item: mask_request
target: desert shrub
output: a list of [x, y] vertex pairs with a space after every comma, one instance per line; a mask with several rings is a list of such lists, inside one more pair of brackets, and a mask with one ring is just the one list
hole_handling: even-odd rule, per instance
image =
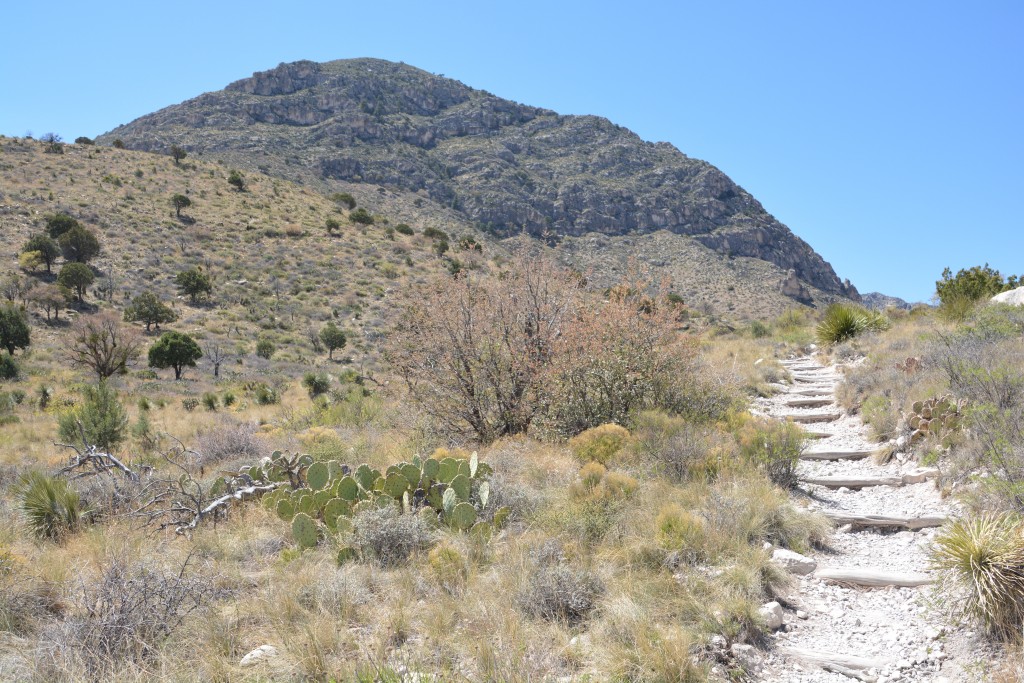
[[262, 382], [256, 384], [252, 390], [254, 397], [258, 404], [263, 405], [270, 405], [278, 403], [280, 399], [278, 392], [273, 388], [267, 384]]
[[883, 441], [895, 436], [899, 425], [900, 417], [898, 410], [894, 406], [892, 401], [889, 397], [882, 395], [874, 395], [865, 400], [861, 407], [861, 414], [864, 422], [869, 425], [876, 440]]
[[328, 392], [330, 388], [330, 377], [325, 373], [316, 373], [308, 372], [303, 377], [302, 384], [308, 391], [310, 398], [314, 398]]
[[63, 669], [78, 666], [84, 668], [91, 680], [109, 680], [116, 671], [123, 668], [134, 669], [157, 656], [158, 649], [182, 624], [188, 615], [207, 606], [224, 592], [209, 578], [194, 576], [187, 564], [177, 571], [167, 572], [121, 558], [107, 560], [95, 582], [84, 583], [73, 597], [73, 608], [70, 616], [56, 628], [46, 634], [46, 650], [56, 666]]
[[354, 531], [353, 543], [365, 559], [371, 559], [383, 567], [393, 567], [404, 563], [414, 554], [429, 548], [434, 542], [436, 536], [421, 516], [409, 514], [401, 514], [395, 506], [362, 511], [355, 516], [353, 521]]
[[855, 305], [837, 303], [829, 306], [826, 310], [816, 329], [816, 333], [819, 343], [826, 345], [837, 344], [860, 335], [869, 331], [880, 331], [888, 328], [890, 323], [884, 315], [877, 311], [870, 311]]
[[222, 398], [222, 402], [225, 407], [229, 407], [235, 404], [237, 400], [236, 395], [231, 391], [226, 391]]
[[584, 462], [596, 462], [606, 466], [623, 447], [629, 438], [630, 434], [628, 430], [616, 424], [604, 424], [585, 431], [570, 439], [569, 446], [575, 457]]
[[0, 380], [17, 380], [20, 374], [20, 368], [13, 356], [7, 353], [0, 353]]
[[737, 417], [734, 427], [740, 455], [747, 461], [762, 471], [773, 483], [786, 488], [795, 486], [798, 480], [797, 469], [800, 454], [803, 450], [805, 437], [802, 429], [793, 423], [747, 416]]
[[400, 234], [408, 236], [414, 234], [414, 230], [408, 225], [404, 223], [400, 223], [395, 226], [394, 230]]
[[256, 348], [256, 356], [269, 360], [276, 351], [276, 347], [270, 339], [262, 338], [257, 341]]
[[428, 564], [432, 578], [444, 590], [453, 595], [460, 595], [465, 588], [468, 578], [468, 562], [459, 549], [449, 543], [444, 543], [431, 549], [428, 555]]
[[199, 399], [192, 397], [187, 397], [181, 400], [182, 406], [187, 412], [191, 412], [195, 410], [199, 405]]
[[943, 587], [947, 589], [945, 605], [956, 614], [980, 621], [989, 632], [1005, 640], [1020, 641], [1024, 616], [1024, 528], [1016, 515], [1003, 514], [984, 514], [973, 518], [955, 520], [937, 536], [932, 556], [932, 565], [943, 573]]
[[88, 512], [83, 508], [78, 494], [66, 480], [51, 478], [39, 472], [31, 471], [22, 476], [14, 489], [30, 530], [39, 538], [55, 540], [59, 540], [79, 529], [88, 518]]
[[426, 237], [435, 240], [439, 240], [447, 242], [449, 239], [449, 235], [445, 232], [439, 229], [433, 227], [429, 227], [424, 229], [422, 234]]
[[753, 321], [750, 326], [750, 332], [752, 337], [756, 339], [766, 337], [771, 334], [770, 328], [764, 323], [760, 321]]
[[360, 207], [350, 212], [349, 219], [352, 222], [364, 225], [372, 225], [375, 221], [373, 215], [368, 212], [365, 208]]
[[661, 507], [655, 522], [657, 538], [660, 546], [675, 554], [678, 561], [688, 564], [695, 564], [706, 560], [706, 546], [707, 542], [704, 520], [693, 513], [684, 509], [678, 504], [672, 503]]
[[195, 464], [202, 468], [210, 467], [218, 463], [233, 459], [243, 459], [250, 462], [256, 462], [261, 458], [268, 454], [269, 446], [259, 435], [255, 425], [248, 423], [220, 424], [198, 436], [195, 450], [199, 453]]
[[202, 395], [201, 402], [208, 411], [216, 411], [219, 405], [219, 398], [215, 393], [207, 392]]
[[356, 204], [356, 200], [351, 194], [342, 192], [337, 192], [330, 195], [331, 200], [339, 204], [343, 205], [350, 210], [355, 208]]
[[552, 621], [560, 621], [571, 625], [583, 621], [595, 607], [605, 589], [602, 581], [590, 570], [572, 565], [565, 560], [559, 549], [549, 551], [543, 547], [534, 560], [532, 569], [526, 577], [517, 597], [518, 606], [529, 616]]
[[105, 382], [100, 382], [95, 385], [89, 385], [83, 388], [83, 400], [81, 404], [58, 415], [59, 436], [63, 441], [84, 447], [93, 445], [104, 451], [114, 450], [124, 439], [128, 420], [127, 414], [117, 395], [116, 391]]
[[677, 483], [694, 479], [702, 480], [713, 478], [733, 460], [735, 448], [732, 438], [712, 425], [694, 424], [683, 418], [666, 414], [661, 411], [645, 411], [638, 414], [633, 422], [633, 430], [628, 452], [631, 460], [639, 464], [656, 476], [664, 476]]
[[996, 270], [991, 269], [987, 263], [983, 266], [977, 266], [967, 269], [961, 269], [954, 276], [950, 268], [945, 268], [942, 274], [942, 278], [936, 282], [936, 292], [943, 305], [950, 301], [955, 300], [976, 302], [1007, 290], [1016, 288], [1020, 284], [1017, 276], [1010, 276], [1007, 280]]

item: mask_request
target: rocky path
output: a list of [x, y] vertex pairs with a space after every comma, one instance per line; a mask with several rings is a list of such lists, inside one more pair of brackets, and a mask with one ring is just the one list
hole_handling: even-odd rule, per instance
[[793, 381], [782, 393], [755, 403], [754, 411], [781, 419], [791, 419], [816, 435], [801, 458], [800, 475], [807, 505], [831, 517], [838, 525], [827, 550], [806, 558], [775, 550], [776, 560], [797, 575], [784, 615], [784, 624], [773, 636], [773, 642], [755, 678], [762, 681], [804, 683], [866, 681], [885, 683], [892, 681], [948, 683], [973, 679], [970, 670], [980, 653], [980, 636], [948, 626], [926, 605], [932, 589], [928, 566], [928, 548], [942, 521], [956, 511], [952, 503], [942, 500], [932, 481], [935, 471], [895, 460], [879, 466], [870, 455], [879, 446], [871, 442], [859, 417], [844, 416], [834, 401], [834, 389], [842, 377], [838, 370], [806, 357], [784, 361]]

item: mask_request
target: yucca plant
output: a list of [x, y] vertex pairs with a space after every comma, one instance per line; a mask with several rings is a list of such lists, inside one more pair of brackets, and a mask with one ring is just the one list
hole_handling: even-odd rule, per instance
[[33, 471], [22, 476], [17, 486], [16, 492], [21, 502], [21, 508], [25, 515], [30, 529], [39, 538], [58, 540], [75, 531], [86, 521], [87, 513], [83, 508], [78, 494], [65, 480], [51, 478], [42, 473]]
[[888, 318], [883, 314], [877, 311], [870, 311], [860, 307], [847, 304], [835, 303], [828, 307], [817, 327], [816, 333], [819, 343], [826, 345], [837, 344], [869, 331], [880, 331], [888, 328], [890, 324]]
[[953, 595], [962, 594], [962, 599], [951, 598], [949, 602], [953, 613], [979, 620], [993, 634], [1005, 640], [1020, 641], [1024, 622], [1024, 529], [1020, 518], [1012, 514], [983, 514], [975, 518], [957, 520], [948, 525], [938, 537], [932, 555], [932, 566], [943, 573], [942, 580], [954, 590]]

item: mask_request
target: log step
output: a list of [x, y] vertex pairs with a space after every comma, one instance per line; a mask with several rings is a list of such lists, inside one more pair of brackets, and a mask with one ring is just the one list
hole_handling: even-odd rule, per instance
[[799, 424], [809, 424], [825, 422], [832, 422], [837, 420], [842, 416], [838, 413], [832, 412], [826, 413], [792, 414], [779, 415], [780, 419], [787, 419]]
[[849, 524], [856, 528], [902, 528], [910, 530], [916, 530], [933, 527], [940, 527], [947, 521], [946, 517], [941, 515], [919, 516], [914, 517], [906, 516], [864, 515], [827, 510], [820, 510], [822, 514], [838, 524]]
[[872, 569], [850, 568], [818, 568], [812, 575], [816, 578], [834, 583], [847, 584], [866, 587], [916, 587], [929, 584], [933, 581], [928, 575], [917, 573], [901, 573]]
[[877, 680], [877, 676], [871, 676], [866, 672], [872, 669], [881, 670], [892, 665], [895, 660], [887, 658], [872, 658], [787, 646], [777, 648], [779, 652], [785, 656], [803, 663], [864, 681], [869, 682]]
[[827, 396], [833, 397], [834, 395], [833, 389], [828, 387], [819, 387], [821, 388], [809, 387], [811, 388], [792, 389], [786, 392], [791, 395], [800, 396], [816, 397]]
[[834, 403], [834, 399], [831, 395], [813, 398], [804, 398], [792, 399], [786, 402], [786, 407], [819, 407], [828, 405]]
[[818, 383], [822, 384], [837, 383], [841, 378], [835, 375], [829, 375], [815, 374], [815, 375], [791, 373], [791, 376], [794, 382], [807, 383]]
[[808, 439], [824, 439], [831, 438], [834, 434], [825, 432], [809, 431], [805, 431], [804, 437]]
[[855, 490], [867, 487], [878, 486], [884, 486], [899, 487], [904, 485], [903, 477], [848, 477], [839, 475], [837, 476], [811, 477], [803, 477], [799, 480], [806, 484], [823, 486], [831, 489], [846, 488]]
[[871, 455], [876, 451], [870, 450], [831, 450], [825, 451], [805, 450], [800, 454], [800, 459], [805, 460], [827, 461], [850, 460], [861, 460]]

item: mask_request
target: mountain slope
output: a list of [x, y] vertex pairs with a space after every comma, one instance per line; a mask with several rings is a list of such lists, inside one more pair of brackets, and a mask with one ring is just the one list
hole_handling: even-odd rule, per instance
[[758, 201], [709, 163], [689, 158], [670, 144], [645, 142], [632, 132], [596, 116], [562, 116], [548, 110], [518, 104], [409, 66], [371, 58], [322, 63], [302, 62], [286, 64], [143, 117], [98, 138], [102, 143], [120, 139], [128, 148], [163, 152], [176, 143], [195, 153], [212, 155], [244, 168], [254, 168], [329, 191], [354, 183], [374, 185], [413, 199], [403, 202], [422, 209], [425, 204], [449, 209], [448, 215], [502, 238], [524, 232], [551, 241], [594, 233], [612, 236], [645, 234], [661, 230], [688, 236], [723, 255], [763, 259], [784, 273], [791, 268], [799, 280], [828, 297], [858, 297], [855, 288], [840, 280], [826, 261], [763, 209]]

